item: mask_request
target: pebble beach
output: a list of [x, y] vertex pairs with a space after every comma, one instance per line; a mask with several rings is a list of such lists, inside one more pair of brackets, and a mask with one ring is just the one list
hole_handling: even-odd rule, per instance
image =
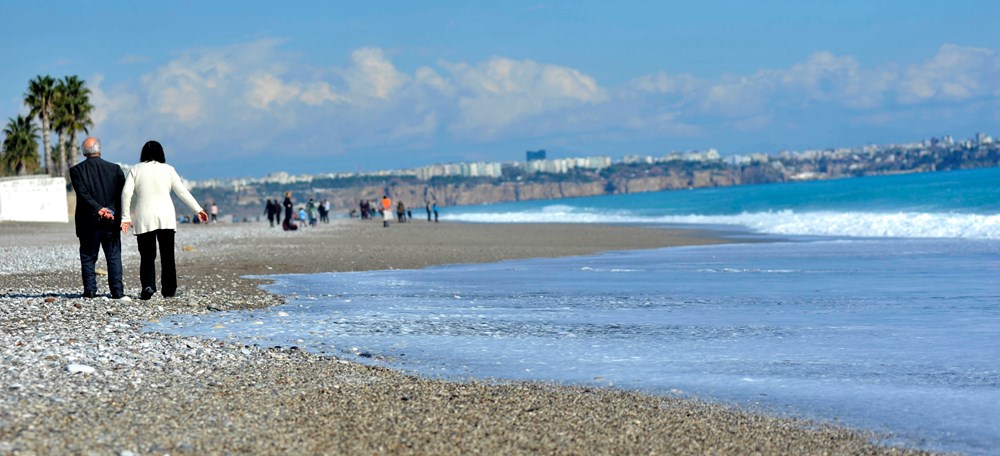
[[[144, 325], [168, 315], [268, 307], [282, 303], [282, 297], [261, 290], [261, 280], [244, 277], [260, 275], [419, 268], [428, 266], [723, 242], [711, 233], [598, 225], [544, 224], [507, 225], [412, 222], [381, 228], [381, 221], [339, 220], [289, 233], [265, 223], [181, 225], [176, 235], [179, 297], [139, 300], [138, 256], [134, 236], [122, 236], [127, 299], [81, 299], [78, 247], [72, 224], [0, 222], [0, 454], [108, 454], [112, 455], [189, 454], [926, 454], [918, 451], [877, 445], [879, 436], [834, 426], [772, 416], [706, 401], [602, 388], [535, 383], [432, 380], [285, 347], [247, 346], [213, 340], [145, 332]], [[99, 293], [108, 293], [105, 277], [98, 276]]]

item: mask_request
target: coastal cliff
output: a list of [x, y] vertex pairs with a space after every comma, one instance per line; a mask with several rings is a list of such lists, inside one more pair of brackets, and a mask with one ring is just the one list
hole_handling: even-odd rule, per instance
[[281, 188], [246, 187], [237, 191], [214, 189], [197, 189], [193, 192], [200, 201], [215, 201], [237, 217], [254, 219], [263, 213], [264, 200], [277, 198], [281, 199], [284, 191], [291, 191], [297, 207], [306, 204], [310, 197], [316, 201], [328, 200], [334, 212], [344, 212], [357, 207], [361, 200], [376, 200], [386, 193], [396, 201], [401, 201], [412, 210], [422, 210], [426, 203], [435, 201], [442, 207], [534, 200], [555, 199], [613, 194], [641, 193], [668, 190], [726, 186], [787, 180], [783, 176], [774, 174], [763, 179], [760, 172], [726, 168], [689, 170], [644, 168], [606, 174], [583, 172], [567, 176], [533, 176], [529, 179], [503, 181], [494, 179], [440, 179], [425, 181], [409, 178], [393, 177], [377, 183], [369, 182], [344, 186], [321, 180], [307, 185], [286, 186]]

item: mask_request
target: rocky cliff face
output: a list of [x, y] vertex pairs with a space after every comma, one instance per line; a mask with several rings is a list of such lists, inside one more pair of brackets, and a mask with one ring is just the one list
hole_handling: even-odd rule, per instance
[[687, 175], [678, 173], [659, 176], [647, 176], [613, 179], [598, 179], [588, 182], [513, 182], [466, 184], [450, 184], [441, 186], [402, 184], [391, 186], [390, 193], [405, 202], [411, 201], [418, 205], [422, 205], [423, 201], [437, 201], [440, 205], [451, 206], [534, 200], [554, 199], [612, 194], [639, 193], [665, 190], [734, 185], [740, 182], [739, 176], [723, 171], [700, 171]]
[[[610, 177], [592, 176], [588, 179], [547, 182], [525, 181], [505, 181], [455, 182], [439, 184], [412, 181], [390, 180], [384, 186], [362, 185], [337, 188], [311, 187], [291, 190], [297, 208], [306, 204], [310, 197], [316, 201], [329, 200], [334, 211], [342, 213], [359, 207], [360, 200], [377, 201], [387, 192], [395, 203], [401, 200], [410, 210], [421, 211], [428, 202], [437, 202], [441, 207], [535, 200], [554, 199], [612, 194], [640, 193], [667, 190], [734, 185], [743, 183], [740, 170], [714, 169], [689, 171], [671, 170], [654, 175], [614, 175]], [[237, 192], [210, 189], [195, 191], [198, 201], [217, 201], [224, 213], [254, 219], [263, 213], [264, 200], [282, 195], [266, 195], [256, 189], [247, 188]]]

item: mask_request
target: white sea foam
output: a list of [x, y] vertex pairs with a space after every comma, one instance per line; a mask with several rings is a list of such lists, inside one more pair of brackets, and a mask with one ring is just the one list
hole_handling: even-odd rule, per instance
[[563, 205], [555, 205], [531, 212], [457, 213], [449, 215], [448, 220], [487, 223], [543, 223], [682, 224], [729, 225], [746, 227], [756, 232], [773, 234], [866, 237], [999, 239], [1000, 239], [1000, 214], [988, 215], [975, 214], [902, 212], [894, 213], [846, 212], [802, 212], [786, 211], [743, 213], [735, 215], [687, 215], [645, 216], [628, 213], [611, 213], [586, 211]]

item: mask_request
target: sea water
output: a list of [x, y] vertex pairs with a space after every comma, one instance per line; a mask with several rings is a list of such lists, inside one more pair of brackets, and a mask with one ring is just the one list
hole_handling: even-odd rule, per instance
[[404, 270], [274, 276], [270, 291], [288, 296], [287, 305], [264, 310], [165, 318], [148, 329], [228, 339], [250, 344], [291, 346], [435, 377], [540, 380], [635, 389], [656, 394], [686, 395], [762, 408], [768, 412], [832, 422], [883, 433], [885, 443], [973, 454], [992, 454], [1000, 450], [1000, 194], [1000, 169], [713, 189], [446, 209], [445, 220], [637, 223], [645, 225], [691, 223], [750, 230], [771, 241], [605, 253], [597, 255]]

